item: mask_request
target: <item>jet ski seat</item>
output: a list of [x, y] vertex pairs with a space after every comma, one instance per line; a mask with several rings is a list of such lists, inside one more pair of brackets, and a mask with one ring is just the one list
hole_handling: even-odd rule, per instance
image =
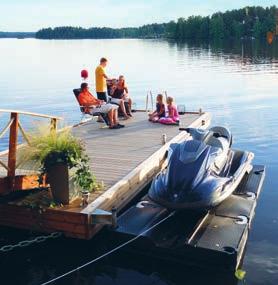
[[206, 142], [206, 144], [219, 149], [222, 151], [223, 151], [229, 148], [229, 143], [228, 143], [227, 139], [226, 139], [222, 137], [216, 138], [213, 136], [211, 136]]
[[229, 139], [231, 136], [230, 132], [225, 128], [220, 126], [217, 126], [210, 128], [210, 131], [213, 132], [215, 137], [223, 137], [227, 139]]
[[197, 160], [206, 148], [206, 146], [202, 141], [194, 140], [190, 140], [188, 141], [182, 145], [178, 144], [175, 144], [175, 146], [179, 145], [180, 147], [180, 149], [179, 160], [185, 164], [190, 163], [191, 163]]
[[217, 172], [224, 166], [226, 159], [225, 159], [229, 151], [229, 143], [227, 139], [223, 137], [219, 137], [217, 138], [213, 135], [209, 137], [208, 141], [206, 141], [206, 144], [212, 147], [211, 154], [212, 152], [215, 158], [214, 164], [215, 168], [216, 166]]
[[209, 134], [207, 134], [204, 140], [204, 141], [206, 144], [219, 149], [217, 152], [219, 153], [222, 152], [227, 153], [228, 150], [230, 145], [230, 141], [231, 135], [227, 129], [223, 127], [217, 126], [216, 127], [212, 127], [209, 131]]

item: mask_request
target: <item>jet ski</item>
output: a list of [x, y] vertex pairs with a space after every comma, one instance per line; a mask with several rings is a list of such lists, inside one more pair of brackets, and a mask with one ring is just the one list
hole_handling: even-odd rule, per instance
[[179, 143], [171, 144], [168, 153], [168, 166], [156, 176], [152, 183], [148, 194], [150, 199], [159, 204], [169, 209], [209, 209], [218, 205], [230, 196], [235, 190], [246, 173], [252, 170], [251, 162], [254, 156], [252, 152], [233, 150], [231, 149], [232, 143], [232, 133], [225, 127], [216, 126], [207, 130], [190, 128], [180, 129], [190, 134], [192, 139]]
[[120, 214], [114, 227], [110, 227], [111, 243], [117, 245], [126, 243], [123, 250], [131, 253], [171, 262], [185, 264], [212, 269], [234, 271], [239, 267], [243, 258], [250, 228], [255, 212], [256, 205], [261, 191], [265, 175], [265, 167], [261, 165], [250, 165], [254, 155], [250, 152], [232, 149], [232, 134], [228, 129], [221, 127], [214, 127], [208, 130], [192, 129], [181, 129], [192, 135], [185, 142], [170, 145], [165, 163], [167, 167], [158, 174], [150, 184], [145, 187], [139, 195]]

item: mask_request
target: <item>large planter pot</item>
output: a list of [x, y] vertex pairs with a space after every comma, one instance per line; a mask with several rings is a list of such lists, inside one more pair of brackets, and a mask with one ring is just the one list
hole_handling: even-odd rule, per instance
[[63, 164], [58, 164], [53, 166], [49, 169], [49, 170], [47, 174], [47, 179], [50, 185], [51, 190], [53, 198], [55, 202], [65, 204], [63, 205], [68, 205], [70, 201], [69, 180], [69, 173], [67, 165]]

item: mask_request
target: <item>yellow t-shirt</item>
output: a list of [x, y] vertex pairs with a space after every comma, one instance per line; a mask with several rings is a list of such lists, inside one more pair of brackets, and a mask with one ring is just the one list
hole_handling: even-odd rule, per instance
[[106, 92], [107, 88], [106, 78], [103, 76], [105, 73], [105, 72], [104, 68], [100, 65], [96, 68], [95, 73], [95, 78], [96, 88], [96, 92]]

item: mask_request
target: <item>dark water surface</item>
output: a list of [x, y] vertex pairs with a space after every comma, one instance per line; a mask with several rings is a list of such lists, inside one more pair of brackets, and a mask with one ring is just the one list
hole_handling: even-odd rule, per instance
[[[180, 44], [157, 40], [109, 40], [51, 41], [3, 39], [0, 42], [0, 108], [17, 109], [64, 116], [68, 123], [77, 122], [81, 117], [71, 90], [80, 84], [80, 69], [87, 68], [90, 72], [90, 83], [93, 83], [93, 71], [101, 55], [110, 58], [108, 74], [112, 76], [125, 75], [132, 97], [136, 102], [138, 107], [144, 106], [146, 92], [151, 89], [155, 93], [165, 90], [179, 102], [186, 105], [187, 110], [196, 110], [200, 107], [213, 114], [213, 123], [227, 126], [233, 131], [235, 147], [255, 152], [255, 163], [265, 164], [268, 168], [263, 192], [260, 198], [248, 243], [243, 268], [246, 272], [245, 284], [278, 284], [278, 182], [277, 178], [278, 172], [278, 135], [277, 131], [278, 113], [278, 44], [269, 45], [257, 42], [205, 44], [192, 43]], [[47, 242], [0, 256], [0, 284], [38, 284], [82, 264], [104, 252], [107, 248], [107, 239], [101, 235], [94, 240], [87, 242], [64, 239]], [[204, 272], [193, 268], [177, 268], [170, 264], [154, 262], [140, 257], [130, 256], [112, 256], [69, 277], [55, 284], [125, 284], [238, 284], [233, 276], [221, 275], [217, 270]], [[17, 232], [6, 233], [2, 228], [0, 237], [1, 245], [26, 238], [25, 233]], [[0, 139], [0, 150], [6, 147], [7, 139]], [[0, 113], [0, 126], [6, 122], [7, 117]], [[26, 120], [24, 125], [32, 126], [32, 122]]]

